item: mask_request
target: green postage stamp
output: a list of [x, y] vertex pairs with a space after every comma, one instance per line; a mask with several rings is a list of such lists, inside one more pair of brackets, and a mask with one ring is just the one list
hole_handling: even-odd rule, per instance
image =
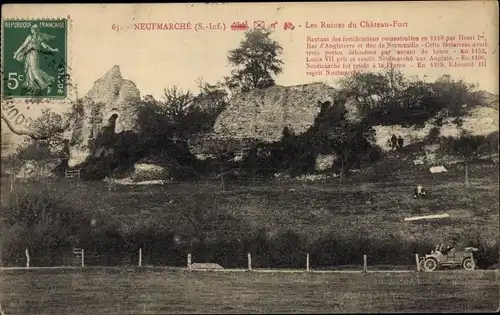
[[68, 96], [69, 80], [67, 56], [68, 38], [68, 19], [10, 19], [2, 21], [2, 75], [3, 79], [2, 86], [2, 97], [15, 99], [36, 97], [52, 99], [64, 99]]

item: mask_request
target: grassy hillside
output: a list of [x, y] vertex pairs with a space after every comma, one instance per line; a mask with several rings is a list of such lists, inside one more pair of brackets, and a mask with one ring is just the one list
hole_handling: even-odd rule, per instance
[[[471, 187], [465, 188], [462, 165], [458, 164], [447, 166], [449, 173], [431, 174], [425, 166], [415, 166], [410, 162], [392, 156], [385, 160], [351, 175], [341, 186], [335, 178], [318, 182], [302, 182], [295, 180], [276, 180], [269, 182], [230, 182], [229, 190], [221, 191], [219, 182], [180, 182], [157, 186], [132, 187], [128, 186], [117, 186], [110, 190], [105, 182], [69, 182], [24, 183], [18, 189], [36, 189], [42, 185], [62, 196], [72, 207], [82, 209], [97, 220], [97, 225], [116, 224], [124, 235], [143, 230], [169, 231], [187, 243], [196, 233], [197, 226], [192, 221], [193, 216], [198, 219], [208, 240], [214, 239], [220, 242], [224, 238], [253, 236], [259, 230], [265, 232], [268, 237], [273, 238], [286, 231], [292, 231], [300, 237], [301, 249], [311, 252], [313, 256], [332, 256], [331, 261], [350, 263], [348, 251], [330, 248], [357, 246], [357, 250], [368, 250], [377, 246], [387, 251], [381, 261], [388, 262], [397, 255], [398, 247], [405, 247], [408, 252], [421, 251], [435, 243], [455, 240], [462, 244], [474, 244], [493, 248], [498, 245], [499, 230], [498, 177], [498, 163], [488, 162], [476, 163], [470, 166]], [[426, 214], [449, 213], [450, 218], [446, 219], [405, 222], [404, 217]], [[422, 183], [430, 196], [425, 199], [413, 199], [413, 187]], [[2, 186], [2, 205], [5, 205], [9, 185], [4, 182]], [[336, 246], [325, 241], [328, 237], [337, 239]], [[358, 260], [359, 253], [352, 253]], [[497, 256], [490, 261], [499, 261]], [[216, 214], [215, 218], [206, 213]]]

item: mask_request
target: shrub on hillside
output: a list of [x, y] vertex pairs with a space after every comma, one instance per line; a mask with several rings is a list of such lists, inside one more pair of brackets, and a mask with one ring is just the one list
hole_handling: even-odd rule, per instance
[[271, 259], [269, 267], [284, 268], [294, 268], [305, 265], [305, 242], [299, 235], [294, 232], [290, 230], [286, 230], [277, 235], [271, 242], [272, 246], [271, 245], [272, 252], [270, 253]]
[[426, 241], [407, 241], [395, 235], [389, 235], [385, 237], [368, 237], [365, 232], [360, 232], [359, 234], [341, 235], [334, 233], [325, 236], [319, 239], [312, 245], [311, 256], [311, 266], [319, 267], [323, 267], [345, 265], [357, 265], [359, 266], [363, 264], [363, 255], [367, 254], [369, 265], [397, 265], [401, 264], [406, 265], [410, 265], [414, 263], [414, 254], [418, 252], [421, 256], [434, 246]]
[[436, 126], [435, 126], [431, 128], [425, 140], [428, 140], [432, 142], [436, 141], [439, 139], [441, 131], [440, 132], [440, 127]]
[[[310, 254], [311, 268], [325, 268], [346, 265], [363, 266], [363, 254], [368, 255], [368, 264], [373, 265], [414, 265], [414, 253], [422, 255], [429, 252], [435, 245], [426, 239], [408, 239], [399, 234], [382, 234], [361, 228], [345, 234], [334, 232], [315, 238], [285, 229], [272, 230], [273, 236], [268, 235], [272, 231], [252, 227], [250, 219], [222, 209], [212, 195], [198, 194], [172, 197], [173, 203], [163, 204], [167, 209], [149, 218], [141, 213], [136, 214], [137, 221], [126, 223], [114, 213], [101, 213], [90, 208], [88, 215], [70, 208], [58, 197], [47, 191], [32, 191], [26, 190], [23, 194], [12, 196], [1, 212], [0, 231], [2, 265], [25, 265], [24, 249], [29, 248], [31, 255], [31, 262], [34, 266], [63, 264], [63, 257], [71, 254], [71, 246], [77, 246], [85, 249], [86, 265], [137, 265], [138, 249], [142, 248], [144, 265], [162, 265], [185, 266], [187, 253], [193, 254], [193, 262], [215, 262], [227, 268], [235, 267], [246, 268], [246, 254], [251, 252], [253, 268], [305, 268], [306, 253]], [[461, 232], [464, 246], [474, 246], [480, 249], [477, 255], [479, 268], [485, 268], [498, 263], [498, 243], [493, 235], [484, 235], [482, 231]]]
[[1, 249], [3, 262], [16, 264], [25, 260], [24, 255], [25, 249], [29, 250], [33, 265], [62, 265], [62, 258], [65, 252], [71, 251], [71, 247], [78, 243], [82, 236], [89, 232], [90, 226], [90, 221], [84, 213], [76, 210], [66, 204], [61, 198], [46, 190], [29, 190], [10, 195], [5, 207], [2, 207], [1, 220], [1, 230], [3, 243]]
[[[269, 176], [278, 172], [287, 172], [293, 177], [313, 172], [316, 166], [316, 159], [320, 154], [325, 155], [334, 154], [337, 158], [335, 166], [342, 174], [347, 174], [350, 168], [358, 167], [363, 163], [371, 163], [381, 158], [381, 149], [371, 144], [374, 139], [374, 129], [364, 121], [352, 122], [346, 119], [347, 111], [324, 105], [312, 126], [304, 133], [296, 135], [287, 127], [283, 128], [282, 140], [269, 144], [255, 144], [250, 150], [249, 154], [244, 163], [247, 168], [253, 168], [256, 174]], [[268, 154], [258, 154], [264, 151]]]
[[482, 137], [482, 144], [480, 152], [482, 154], [490, 154], [499, 153], [499, 132], [495, 132]]
[[373, 125], [388, 125], [423, 126], [427, 120], [440, 114], [441, 118], [452, 117], [461, 117], [466, 114], [466, 108], [477, 106], [487, 106], [487, 99], [483, 94], [475, 91], [476, 86], [461, 80], [456, 80], [447, 75], [443, 75], [433, 82], [426, 82], [422, 79], [406, 77], [401, 71], [392, 69], [377, 73], [365, 72], [346, 77], [340, 80], [340, 93], [352, 99], [360, 114], [364, 117]]

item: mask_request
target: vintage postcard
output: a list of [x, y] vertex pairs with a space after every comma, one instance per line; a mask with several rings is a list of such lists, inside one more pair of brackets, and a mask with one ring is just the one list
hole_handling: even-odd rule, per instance
[[1, 22], [1, 78], [0, 315], [62, 314], [278, 313], [481, 312], [500, 311], [499, 218], [499, 51], [499, 10], [497, 1], [415, 1], [393, 2], [94, 4], [3, 4]]

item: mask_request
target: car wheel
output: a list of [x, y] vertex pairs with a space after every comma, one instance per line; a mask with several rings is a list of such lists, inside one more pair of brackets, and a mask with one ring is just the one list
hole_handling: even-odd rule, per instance
[[424, 261], [424, 270], [428, 272], [431, 272], [437, 269], [437, 262], [436, 260], [432, 258], [429, 258]]
[[422, 258], [419, 263], [420, 267], [420, 270], [423, 271], [425, 270], [425, 259]]
[[462, 267], [466, 270], [474, 270], [475, 268], [475, 263], [473, 259], [469, 257], [467, 258], [465, 258], [462, 263]]

